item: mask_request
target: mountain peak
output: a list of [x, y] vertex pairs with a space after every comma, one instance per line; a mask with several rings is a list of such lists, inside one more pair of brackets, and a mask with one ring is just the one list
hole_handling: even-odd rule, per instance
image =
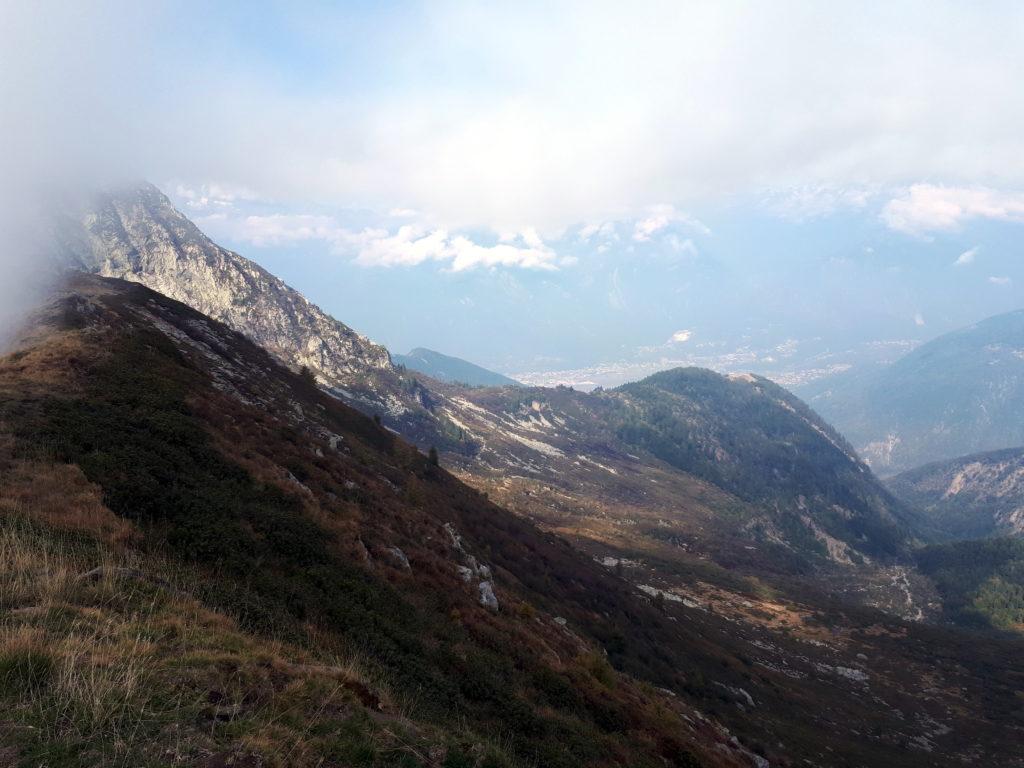
[[253, 262], [213, 242], [154, 185], [146, 182], [97, 195], [85, 211], [63, 222], [60, 238], [64, 259], [84, 271], [141, 283], [239, 330], [292, 366], [309, 368], [329, 385], [344, 386], [368, 371], [392, 368], [388, 351], [325, 313], [296, 291]]

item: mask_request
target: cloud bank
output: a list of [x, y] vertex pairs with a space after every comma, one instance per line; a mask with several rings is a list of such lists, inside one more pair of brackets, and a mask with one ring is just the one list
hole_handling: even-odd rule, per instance
[[[247, 199], [321, 203], [336, 209], [403, 212], [410, 220], [398, 228], [345, 228], [321, 217], [251, 222], [254, 241], [324, 238], [365, 265], [440, 263], [454, 272], [484, 265], [550, 270], [566, 262], [548, 244], [584, 222], [626, 222], [621, 237], [643, 244], [674, 224], [703, 231], [681, 213], [696, 204], [763, 196], [766, 190], [795, 190], [780, 204], [796, 217], [864, 204], [873, 189], [905, 188], [882, 212], [888, 226], [913, 235], [952, 230], [973, 219], [1024, 220], [1024, 195], [997, 191], [1024, 188], [1024, 100], [1008, 98], [1024, 79], [1024, 7], [1017, 3], [898, 2], [867, 7], [795, 2], [607, 2], [521, 3], [269, 4], [258, 9], [235, 3], [10, 0], [1, 19], [0, 204], [9, 207], [47, 187], [80, 184], [99, 186], [134, 178], [181, 182], [197, 212]], [[0, 258], [12, 274], [26, 248], [8, 245]], [[598, 233], [597, 250], [609, 248], [615, 228]], [[695, 252], [693, 242], [677, 239], [680, 252]], [[470, 239], [469, 230], [498, 236]]]
[[[882, 217], [890, 228], [914, 235], [926, 235], [933, 232], [954, 231], [976, 218], [1020, 223], [1024, 221], [1024, 193], [1000, 191], [982, 187], [965, 188], [924, 184], [917, 184], [912, 186], [902, 195], [890, 201], [883, 210]], [[964, 264], [973, 260], [973, 251], [970, 255]]]
[[[580, 222], [640, 218], [656, 203], [686, 208], [695, 202], [771, 188], [835, 189], [833, 197], [844, 201], [847, 188], [938, 180], [957, 187], [1024, 188], [1024, 101], [1010, 98], [1024, 78], [1024, 6], [1014, 3], [901, 2], [868, 6], [797, 3], [568, 2], [557, 4], [406, 3], [381, 8], [300, 3], [252, 8], [231, 4], [17, 1], [6, 3], [0, 38], [6, 58], [0, 78], [12, 148], [22, 169], [58, 168], [93, 177], [123, 174], [201, 184], [214, 178], [269, 199], [306, 200], [385, 211], [398, 207], [426, 212], [451, 232], [469, 228], [550, 233]], [[922, 199], [925, 189], [888, 211], [895, 227], [914, 232], [956, 221]]]
[[482, 245], [463, 235], [452, 234], [443, 229], [429, 229], [416, 224], [405, 224], [393, 232], [385, 228], [369, 228], [354, 230], [341, 226], [333, 216], [274, 214], [265, 216], [247, 216], [232, 230], [232, 236], [259, 246], [290, 244], [313, 240], [327, 242], [335, 252], [352, 258], [355, 263], [367, 267], [417, 266], [427, 262], [441, 263], [453, 272], [460, 272], [480, 267], [516, 267], [528, 269], [553, 270], [573, 262], [571, 257], [561, 257], [532, 229], [502, 237], [501, 241], [490, 245]]

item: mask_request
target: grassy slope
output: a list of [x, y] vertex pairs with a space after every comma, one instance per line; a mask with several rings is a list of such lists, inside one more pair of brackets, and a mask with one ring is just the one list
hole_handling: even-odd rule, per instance
[[647, 450], [676, 467], [706, 479], [749, 503], [777, 509], [776, 522], [795, 542], [811, 551], [822, 547], [796, 518], [802, 510], [829, 534], [871, 557], [891, 558], [905, 554], [912, 514], [893, 498], [855, 456], [852, 448], [802, 402], [768, 380], [731, 379], [703, 369], [674, 369], [615, 390], [625, 401], [616, 426], [619, 436], [628, 443]]
[[[180, 306], [135, 288], [123, 288], [90, 301], [63, 303], [59, 327], [5, 362], [2, 379], [4, 424], [15, 437], [9, 465], [76, 466], [103, 494], [93, 513], [121, 531], [119, 542], [189, 570], [193, 597], [207, 609], [230, 616], [240, 632], [346, 658], [361, 656], [370, 676], [385, 676], [414, 721], [456, 740], [469, 728], [503, 737], [498, 760], [559, 765], [689, 765], [702, 753], [712, 763], [730, 762], [729, 756], [711, 758], [707, 746], [725, 738], [683, 721], [675, 703], [618, 675], [589, 643], [536, 610], [557, 609], [574, 626], [597, 632], [618, 665], [649, 677], [671, 678], [667, 659], [616, 643], [617, 625], [637, 627], [666, 621], [628, 596], [628, 587], [429, 465], [423, 456], [385, 431], [275, 367], [266, 356], [227, 332], [211, 341]], [[138, 317], [148, 298], [148, 309], [216, 348], [244, 369], [243, 392], [227, 396], [224, 376], [215, 388], [201, 355], [189, 355]], [[458, 580], [442, 522], [454, 522], [473, 551], [495, 569], [502, 611], [495, 615], [477, 605], [475, 588]], [[49, 688], [28, 686], [18, 700], [30, 710], [44, 704]], [[344, 450], [332, 456], [328, 441], [309, 433], [327, 428], [343, 438]], [[412, 562], [412, 573], [395, 564], [387, 550], [400, 545]], [[56, 659], [70, 631], [42, 646]], [[80, 744], [67, 753], [69, 764], [84, 762]], [[105, 530], [90, 522], [76, 521], [93, 538]], [[275, 415], [314, 412], [317, 421]], [[261, 401], [263, 408], [245, 407], [237, 397]], [[8, 496], [34, 497], [21, 486]], [[396, 764], [375, 756], [362, 764]]]
[[[144, 289], [104, 286], [60, 308], [62, 331], [48, 326], [21, 353], [0, 362], [0, 404], [6, 441], [0, 499], [42, 525], [107, 543], [116, 557], [136, 557], [201, 607], [256, 647], [274, 646], [284, 662], [347, 667], [354, 656], [373, 696], [418, 740], [405, 752], [376, 727], [372, 699], [322, 726], [328, 732], [347, 722], [379, 752], [331, 759], [338, 765], [443, 765], [449, 758], [430, 758], [429, 748], [450, 748], [451, 764], [482, 764], [479, 733], [500, 736], [490, 760], [532, 765], [661, 765], [663, 760], [747, 765], [752, 759], [683, 702], [694, 700], [777, 764], [807, 758], [829, 765], [929, 765], [932, 739], [962, 764], [973, 755], [1012, 756], [1020, 715], [1012, 697], [1020, 678], [1004, 645], [919, 631], [874, 613], [852, 614], [842, 607], [802, 609], [812, 633], [805, 641], [788, 625], [772, 629], [671, 603], [649, 606], [624, 582], [455, 481], [397, 438], [273, 365], [268, 357], [223, 329]], [[494, 615], [478, 606], [474, 586], [461, 583], [443, 526], [448, 521], [463, 534], [465, 546], [494, 569], [502, 611]], [[226, 663], [170, 713], [155, 743], [189, 744], [194, 712], [230, 686], [235, 667]], [[301, 762], [259, 741], [260, 721], [251, 719], [248, 731], [207, 724], [217, 742], [192, 746], [222, 755], [246, 749], [272, 764]], [[8, 702], [17, 716], [4, 725], [25, 751], [35, 749], [26, 725], [40, 726], [54, 677], [44, 686], [29, 686]], [[98, 735], [48, 756], [74, 765], [102, 762], [88, 752]], [[160, 681], [179, 650], [164, 640], [147, 666]], [[868, 669], [871, 693], [833, 670], [853, 664]], [[614, 671], [613, 666], [673, 689], [679, 698], [667, 697]], [[65, 627], [40, 644], [57, 660], [70, 633]], [[929, 717], [953, 723], [954, 733], [930, 737]], [[61, 602], [91, 611], [101, 605], [75, 593]], [[236, 553], [216, 539], [231, 530], [247, 548]], [[407, 572], [387, 552], [399, 545], [412, 563]], [[140, 756], [121, 751], [112, 764], [145, 764]], [[924, 693], [913, 688], [924, 674], [939, 682]], [[933, 668], [936, 648], [951, 661], [940, 671]], [[54, 558], [39, 557], [32, 569], [48, 570]], [[317, 744], [308, 753], [312, 765], [326, 747]], [[4, 628], [24, 620], [20, 614], [3, 618]], [[344, 438], [334, 451], [327, 432]], [[72, 566], [85, 570], [100, 556]], [[316, 719], [300, 707], [296, 718]]]
[[[8, 757], [16, 755], [24, 765], [307, 765], [426, 765], [433, 754], [438, 765], [509, 765], [506, 749], [468, 730], [438, 730], [404, 717], [405, 704], [390, 695], [387, 680], [366, 671], [355, 658], [247, 633], [231, 615], [210, 609], [202, 598], [203, 579], [176, 563], [119, 551], [84, 537], [58, 533], [33, 524], [30, 506], [23, 516], [5, 516], [0, 523], [0, 602], [10, 611], [0, 630], [0, 698], [7, 709], [2, 735]], [[82, 578], [96, 566], [104, 570], [97, 578]]]

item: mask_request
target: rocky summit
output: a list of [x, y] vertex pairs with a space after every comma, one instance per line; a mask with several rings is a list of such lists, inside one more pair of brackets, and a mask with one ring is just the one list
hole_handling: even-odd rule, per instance
[[67, 262], [87, 272], [139, 282], [239, 330], [283, 360], [297, 367], [305, 366], [333, 385], [345, 386], [370, 371], [391, 369], [388, 351], [334, 319], [276, 277], [249, 260], [212, 242], [153, 185], [141, 184], [128, 190], [97, 195], [85, 210], [67, 213], [58, 229], [62, 256]]

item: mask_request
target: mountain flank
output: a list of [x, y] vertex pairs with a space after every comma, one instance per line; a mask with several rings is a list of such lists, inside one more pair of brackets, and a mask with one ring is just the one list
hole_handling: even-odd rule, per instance
[[462, 384], [469, 386], [521, 386], [521, 384], [513, 379], [464, 360], [424, 348], [417, 348], [404, 355], [392, 355], [392, 360], [395, 364], [426, 375], [443, 382]]
[[[646, 518], [681, 521], [676, 535], [728, 567], [750, 560], [755, 569], [779, 566], [786, 570], [887, 562], [905, 556], [913, 516], [889, 495], [840, 437], [793, 396], [757, 377], [724, 377], [694, 369], [657, 375], [635, 385], [589, 395], [562, 388], [518, 388], [478, 389], [443, 382], [394, 365], [387, 351], [361, 337], [249, 261], [212, 243], [152, 185], [99, 196], [92, 209], [62, 226], [64, 259], [91, 271], [144, 283], [226, 323], [296, 370], [306, 366], [328, 391], [422, 447], [437, 447], [466, 481], [494, 493], [496, 480], [523, 490], [501, 498], [516, 510], [536, 510], [535, 498], [557, 487], [562, 507], [573, 506], [575, 516], [590, 517], [599, 498], [611, 500], [624, 520], [629, 506]], [[661, 486], [626, 479], [652, 473], [668, 478]], [[678, 502], [696, 495], [716, 502], [689, 507]], [[602, 527], [617, 515], [604, 509]]]
[[[699, 656], [714, 650], [682, 634], [628, 583], [460, 483], [409, 444], [286, 369], [240, 334], [138, 284], [81, 275], [35, 317], [15, 352], [0, 361], [0, 421], [3, 425], [0, 537], [20, 559], [3, 559], [4, 608], [17, 627], [0, 638], [0, 672], [13, 730], [16, 753], [48, 765], [112, 764], [165, 765], [167, 749], [196, 765], [235, 764], [222, 755], [250, 755], [240, 765], [322, 765], [326, 755], [340, 765], [748, 765], [745, 749], [728, 745], [729, 734], [681, 701], [614, 670], [613, 664], [683, 692], [685, 648]], [[94, 623], [105, 615], [120, 632], [145, 631], [144, 645], [113, 667], [103, 690], [69, 688], [66, 675], [103, 675], [103, 630]], [[48, 574], [33, 587], [24, 581], [33, 569]], [[659, 636], [674, 650], [666, 657], [652, 643]], [[131, 675], [135, 687], [120, 691], [118, 675]], [[126, 635], [117, 648], [132, 650]]]
[[[4, 625], [0, 640], [5, 755], [27, 765], [222, 765], [595, 766], [755, 766], [796, 764], [926, 766], [937, 752], [951, 763], [1020, 765], [1020, 646], [1005, 638], [955, 634], [806, 594], [798, 600], [741, 577], [718, 587], [713, 568], [694, 580], [674, 559], [601, 563], [469, 488], [404, 440], [283, 366], [244, 336], [136, 283], [80, 275], [36, 316], [13, 353], [0, 359], [0, 547]], [[708, 487], [703, 501], [717, 503], [721, 492]], [[934, 667], [938, 648], [949, 665]], [[935, 687], [918, 689], [927, 674]]]
[[932, 523], [949, 539], [964, 539], [997, 536], [1024, 536], [1024, 448], [980, 453], [945, 461], [932, 463], [900, 474], [885, 481], [893, 493], [928, 514]]
[[877, 372], [841, 380], [825, 391], [816, 393], [808, 402], [847, 437], [874, 470], [889, 476], [929, 463], [980, 452], [1019, 447], [1024, 443], [1024, 310], [991, 317], [971, 326], [938, 337]]

